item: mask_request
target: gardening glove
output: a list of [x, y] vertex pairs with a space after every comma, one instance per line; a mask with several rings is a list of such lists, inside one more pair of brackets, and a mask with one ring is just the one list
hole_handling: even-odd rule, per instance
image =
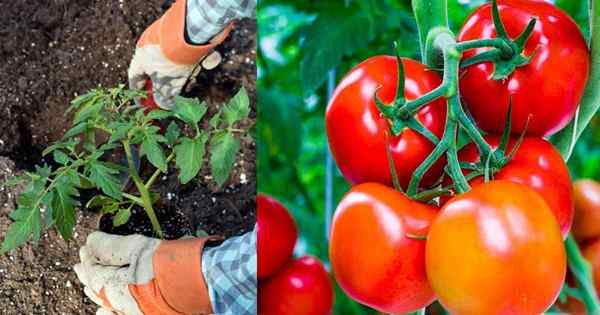
[[163, 241], [138, 235], [120, 236], [99, 232], [95, 232], [89, 235], [85, 246], [80, 249], [81, 262], [73, 267], [84, 288], [84, 292], [93, 301], [102, 307], [97, 314], [111, 314], [106, 311], [121, 315], [170, 315], [193, 314], [212, 314], [212, 307], [205, 278], [202, 272], [202, 254], [206, 241], [217, 239], [213, 237], [184, 239], [173, 241]]
[[89, 236], [86, 244], [80, 251], [81, 263], [74, 267], [79, 278], [85, 286], [85, 294], [102, 307], [96, 315], [123, 314], [127, 315], [134, 314], [209, 314], [205, 311], [220, 315], [256, 315], [257, 279], [256, 227], [253, 232], [230, 238], [217, 247], [204, 247], [205, 242], [214, 238], [193, 239], [173, 241], [161, 241], [137, 235], [127, 236], [119, 236], [98, 232], [93, 233]]
[[155, 22], [143, 33], [138, 42], [128, 73], [130, 88], [139, 90], [151, 87], [154, 100], [161, 108], [170, 109], [174, 103], [174, 97], [180, 94], [183, 87], [194, 70], [200, 61], [203, 68], [211, 69], [217, 66], [221, 60], [221, 56], [212, 50], [225, 39], [233, 26], [232, 21], [238, 18], [255, 15], [256, 0], [178, 0], [172, 6], [160, 19]]

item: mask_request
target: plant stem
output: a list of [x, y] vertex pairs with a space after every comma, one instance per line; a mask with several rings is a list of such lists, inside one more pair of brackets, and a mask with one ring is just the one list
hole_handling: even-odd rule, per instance
[[132, 154], [129, 140], [123, 140], [122, 142], [126, 155], [128, 163], [129, 172], [131, 177], [139, 191], [143, 204], [145, 210], [150, 220], [154, 230], [159, 238], [163, 238], [163, 233], [155, 212], [152, 205], [152, 202], [148, 188], [144, 184], [139, 175], [135, 166]]
[[589, 264], [582, 255], [578, 247], [576, 242], [571, 234], [569, 234], [565, 242], [569, 267], [577, 281], [580, 289], [580, 293], [586, 308], [588, 314], [600, 314], [600, 306], [595, 288], [593, 282], [591, 281], [592, 277], [592, 271]]
[[[158, 177], [162, 172], [160, 169], [156, 169], [155, 171], [149, 179], [145, 184], [144, 186], [148, 189], [152, 186]], [[167, 164], [175, 157], [175, 153], [173, 151], [166, 159], [166, 164]]]
[[419, 32], [419, 39], [422, 56], [421, 57], [422, 62], [432, 68], [436, 68], [436, 57], [430, 54], [430, 50], [426, 47], [429, 34], [432, 29], [440, 27], [448, 29], [448, 25], [447, 0], [412, 0], [412, 5]]
[[144, 205], [144, 203], [142, 199], [138, 197], [127, 193], [123, 193], [122, 196], [132, 201], [136, 204], [143, 207]]

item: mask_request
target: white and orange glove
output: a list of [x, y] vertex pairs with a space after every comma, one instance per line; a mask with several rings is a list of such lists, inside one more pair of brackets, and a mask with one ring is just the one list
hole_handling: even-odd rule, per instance
[[210, 238], [163, 241], [138, 235], [120, 236], [97, 232], [89, 235], [86, 245], [80, 249], [81, 263], [75, 265], [74, 269], [83, 285], [85, 294], [101, 307], [96, 314], [145, 315], [213, 314], [207, 285], [202, 272], [202, 256], [204, 245]]
[[221, 60], [221, 56], [212, 50], [225, 39], [232, 28], [234, 19], [255, 15], [256, 0], [177, 0], [167, 12], [144, 32], [138, 41], [135, 53], [128, 72], [130, 89], [144, 90], [148, 85], [146, 81], [151, 80], [154, 100], [161, 108], [167, 109], [172, 108], [175, 96], [179, 95], [186, 82], [196, 67], [201, 62], [201, 68], [211, 69], [217, 66]]

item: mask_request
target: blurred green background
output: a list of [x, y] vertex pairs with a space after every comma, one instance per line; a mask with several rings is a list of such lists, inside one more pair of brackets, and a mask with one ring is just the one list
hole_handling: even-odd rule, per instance
[[[386, 54], [393, 55], [392, 42], [398, 40], [404, 56], [419, 60], [418, 37], [409, 0], [284, 1], [260, 0], [258, 10], [259, 39], [258, 46], [258, 90], [259, 116], [258, 131], [258, 190], [274, 197], [286, 205], [295, 218], [302, 234], [296, 248], [296, 256], [308, 254], [319, 257], [328, 267], [325, 216], [327, 206], [334, 208], [349, 187], [334, 165], [329, 163], [331, 181], [327, 185], [327, 141], [324, 126], [324, 113], [327, 101], [328, 85], [336, 82], [356, 64], [373, 55]], [[573, 178], [587, 177], [600, 180], [600, 121], [595, 118], [578, 143], [569, 164]], [[469, 13], [486, 0], [448, 0], [450, 25], [456, 33]], [[587, 1], [573, 0], [555, 0], [556, 4], [566, 11], [577, 21], [586, 37], [588, 33], [587, 12]], [[334, 314], [346, 315], [378, 313], [351, 301], [337, 287]]]

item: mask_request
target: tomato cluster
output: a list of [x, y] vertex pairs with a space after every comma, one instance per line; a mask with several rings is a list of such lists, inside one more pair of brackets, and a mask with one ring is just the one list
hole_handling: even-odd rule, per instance
[[[469, 182], [470, 190], [458, 194], [454, 185], [456, 174], [450, 177], [443, 172], [451, 159], [440, 158], [429, 168], [420, 182], [419, 192], [439, 191], [447, 195], [422, 201], [403, 193], [415, 171], [438, 145], [422, 133], [405, 126], [398, 132], [394, 122], [380, 104], [394, 104], [399, 97], [411, 101], [439, 88], [442, 81], [438, 74], [417, 61], [389, 56], [375, 56], [364, 61], [351, 70], [338, 85], [327, 107], [325, 117], [330, 150], [342, 174], [353, 186], [338, 204], [332, 223], [329, 252], [333, 272], [341, 288], [353, 299], [384, 313], [409, 313], [428, 306], [436, 299], [453, 314], [540, 314], [549, 308], [557, 298], [564, 283], [567, 269], [566, 254], [563, 241], [569, 232], [575, 215], [575, 236], [586, 237], [600, 235], [600, 224], [574, 214], [574, 205], [596, 203], [596, 209], [600, 209], [600, 192], [595, 199], [580, 200], [581, 193], [574, 194], [568, 169], [559, 152], [543, 138], [562, 129], [574, 115], [588, 79], [589, 53], [581, 32], [570, 17], [550, 3], [530, 0], [498, 0], [497, 11], [509, 37], [517, 38], [534, 18], [536, 23], [522, 46], [523, 63], [518, 64], [505, 78], [496, 78], [497, 64], [507, 60], [485, 61], [461, 67], [458, 83], [465, 110], [471, 114], [477, 127], [489, 134], [482, 140], [493, 152], [483, 156], [481, 143], [471, 143], [457, 152], [458, 162]], [[458, 37], [459, 42], [496, 38], [496, 25], [492, 12], [492, 5], [480, 6], [466, 21]], [[442, 139], [449, 114], [445, 98], [438, 97], [409, 114], [433, 135]], [[461, 58], [465, 61], [492, 48], [478, 48], [465, 51]], [[600, 240], [588, 256], [600, 268]], [[600, 219], [600, 211], [592, 211], [587, 216]], [[402, 77], [405, 83], [403, 92], [396, 86]], [[400, 187], [391, 188], [395, 173]], [[399, 77], [398, 62], [402, 62], [403, 73]]]
[[333, 303], [333, 288], [328, 273], [321, 262], [317, 258], [306, 256], [295, 259], [292, 256], [298, 233], [294, 220], [286, 208], [276, 200], [260, 193], [257, 197], [257, 220], [258, 288], [258, 315], [279, 315], [284, 314], [307, 315], [325, 315], [330, 314]]

